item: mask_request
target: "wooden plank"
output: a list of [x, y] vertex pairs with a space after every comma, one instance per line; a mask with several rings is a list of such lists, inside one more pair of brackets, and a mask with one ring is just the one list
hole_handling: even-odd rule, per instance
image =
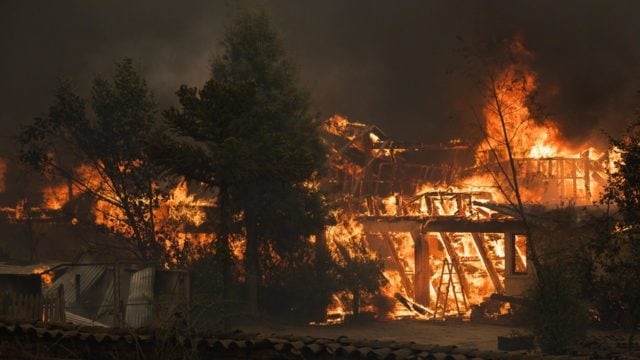
[[492, 261], [488, 257], [481, 237], [479, 233], [472, 233], [472, 235], [476, 249], [480, 256], [482, 262], [494, 286], [496, 293], [501, 294], [505, 291], [499, 279], [499, 277]]
[[515, 232], [524, 232], [524, 227], [522, 222], [514, 219], [496, 220], [471, 220], [460, 218], [441, 218], [439, 219], [427, 219], [423, 227], [423, 233], [433, 232], [437, 233], [446, 232], [493, 233]]
[[427, 217], [415, 216], [400, 217], [378, 216], [361, 216], [356, 218], [364, 227], [364, 231], [372, 233], [381, 232], [413, 232], [414, 230], [422, 228], [422, 233], [458, 232], [497, 233], [511, 232], [516, 233], [524, 232], [523, 222], [515, 219], [487, 220], [472, 220], [460, 217], [450, 216], [431, 216]]
[[371, 217], [367, 218], [359, 218], [358, 220], [363, 226], [364, 233], [378, 233], [397, 232], [412, 232], [418, 230], [420, 230], [423, 220], [418, 218], [406, 220], [395, 217], [384, 217], [374, 218]]
[[392, 256], [393, 261], [397, 264], [402, 284], [407, 294], [410, 298], [414, 298], [414, 289], [410, 280], [407, 276], [402, 262], [401, 262], [390, 235], [387, 233], [383, 233], [382, 236], [388, 246], [390, 252]]

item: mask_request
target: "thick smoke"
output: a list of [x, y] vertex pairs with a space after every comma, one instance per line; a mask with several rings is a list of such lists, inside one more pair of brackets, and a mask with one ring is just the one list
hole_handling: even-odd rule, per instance
[[[264, 6], [272, 15], [298, 68], [302, 83], [311, 93], [315, 109], [324, 117], [338, 112], [352, 119], [376, 124], [396, 139], [436, 143], [461, 136], [468, 121], [465, 109], [473, 105], [474, 97], [469, 79], [461, 75], [459, 54], [454, 51], [460, 38], [469, 43], [521, 35], [528, 49], [535, 54], [533, 67], [539, 76], [541, 102], [571, 140], [578, 143], [603, 129], [616, 134], [633, 118], [640, 78], [639, 59], [640, 24], [636, 19], [640, 4], [632, 1], [516, 1], [500, 0], [476, 1], [410, 1], [276, 0], [270, 1], [245, 1], [241, 4]], [[58, 77], [71, 79], [81, 93], [87, 94], [89, 81], [97, 74], [110, 72], [114, 60], [127, 56], [140, 64], [162, 107], [175, 102], [173, 93], [180, 84], [201, 85], [208, 75], [208, 63], [222, 34], [224, 25], [237, 10], [238, 2], [197, 0], [181, 2], [165, 0], [111, 1], [75, 0], [37, 2], [8, 0], [0, 2], [0, 38], [2, 79], [0, 83], [0, 127], [4, 154], [12, 150], [11, 140], [20, 124], [46, 112]]]

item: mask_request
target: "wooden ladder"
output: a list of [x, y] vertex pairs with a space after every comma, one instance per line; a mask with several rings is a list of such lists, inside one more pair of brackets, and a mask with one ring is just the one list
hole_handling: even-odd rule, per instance
[[455, 308], [459, 317], [468, 310], [467, 302], [460, 281], [460, 274], [456, 272], [452, 262], [445, 258], [443, 261], [440, 280], [437, 293], [436, 302], [433, 315], [433, 320], [438, 317], [439, 310], [441, 310], [441, 318], [444, 319], [446, 315], [450, 291], [452, 291], [455, 304]]

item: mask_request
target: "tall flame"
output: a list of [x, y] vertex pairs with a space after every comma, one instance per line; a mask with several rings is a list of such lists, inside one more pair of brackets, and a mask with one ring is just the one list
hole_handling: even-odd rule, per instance
[[[593, 170], [604, 172], [601, 163], [602, 153], [588, 146], [576, 146], [563, 137], [556, 121], [550, 118], [535, 119], [529, 107], [532, 96], [537, 89], [537, 74], [529, 67], [528, 60], [532, 58], [532, 54], [526, 50], [521, 40], [516, 38], [511, 45], [511, 51], [521, 61], [509, 63], [494, 76], [489, 78], [483, 113], [485, 122], [486, 139], [477, 148], [477, 165], [485, 168], [488, 164], [508, 161], [506, 143], [510, 146], [512, 155], [518, 166], [518, 177], [528, 177], [533, 186], [524, 186], [520, 189], [523, 200], [527, 202], [556, 202], [560, 200], [569, 199], [591, 203], [593, 197], [597, 196], [605, 181], [603, 176], [593, 176]], [[510, 171], [503, 166], [502, 175], [510, 177]], [[502, 197], [506, 192], [497, 192], [496, 198]], [[553, 185], [548, 188], [544, 186], [545, 180]], [[535, 163], [530, 160], [540, 160]]]
[[504, 69], [500, 69], [497, 75], [488, 79], [488, 87], [483, 112], [486, 122], [486, 142], [481, 144], [479, 150], [484, 151], [496, 150], [502, 160], [507, 159], [504, 152], [505, 136], [511, 147], [515, 157], [530, 157], [534, 158], [551, 157], [574, 152], [562, 136], [554, 120], [546, 118], [539, 122], [533, 118], [529, 106], [529, 102], [537, 87], [537, 75], [528, 65], [528, 59], [532, 58], [532, 54], [526, 50], [521, 40], [517, 39], [511, 43], [511, 51], [519, 58], [520, 62], [508, 64]]

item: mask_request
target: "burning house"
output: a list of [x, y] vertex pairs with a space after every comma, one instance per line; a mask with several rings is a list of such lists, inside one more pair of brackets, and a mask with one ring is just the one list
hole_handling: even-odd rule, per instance
[[[399, 300], [409, 312], [432, 317], [467, 314], [471, 305], [478, 305], [494, 294], [510, 297], [521, 295], [533, 279], [532, 264], [527, 253], [533, 249], [527, 237], [532, 226], [549, 229], [554, 225], [534, 214], [569, 205], [589, 206], [598, 198], [607, 177], [608, 153], [586, 145], [576, 147], [563, 138], [555, 122], [551, 119], [535, 120], [529, 110], [529, 96], [536, 90], [535, 76], [524, 63], [509, 62], [487, 79], [481, 114], [475, 115], [483, 137], [473, 145], [456, 139], [444, 144], [427, 144], [399, 142], [386, 136], [379, 128], [349, 121], [339, 114], [329, 119], [325, 127], [331, 150], [330, 162], [333, 172], [327, 185], [347, 216], [360, 225], [349, 227], [359, 235], [372, 251], [385, 261], [385, 277], [390, 281], [385, 294]], [[520, 42], [514, 40], [510, 50], [517, 56], [525, 58], [530, 55]], [[333, 241], [344, 241], [344, 237], [334, 236]]]
[[[532, 279], [531, 263], [527, 258], [527, 241], [526, 230], [513, 203], [509, 203], [513, 188], [501, 183], [508, 181], [508, 176], [497, 170], [506, 168], [507, 162], [486, 161], [486, 148], [474, 148], [459, 141], [435, 145], [398, 143], [387, 137], [379, 128], [349, 121], [337, 115], [328, 120], [326, 128], [331, 149], [332, 174], [327, 186], [341, 205], [345, 214], [359, 224], [347, 236], [353, 237], [356, 230], [371, 251], [384, 260], [385, 276], [390, 282], [384, 292], [398, 300], [409, 312], [419, 316], [438, 317], [468, 313], [472, 305], [478, 305], [493, 295], [520, 296]], [[522, 194], [527, 207], [556, 208], [567, 204], [591, 205], [606, 177], [606, 155], [596, 155], [594, 150], [588, 149], [572, 155], [527, 153], [521, 150], [514, 159]], [[531, 218], [536, 225], [545, 226], [544, 221]], [[344, 241], [338, 236], [328, 237], [336, 241]]]
[[[138, 327], [156, 325], [163, 321], [173, 321], [171, 314], [183, 311], [190, 297], [189, 271], [163, 268], [156, 263], [146, 263], [122, 250], [104, 226], [120, 215], [117, 208], [91, 198], [70, 182], [46, 182], [37, 184], [19, 200], [11, 199], [12, 194], [2, 191], [3, 202], [16, 201], [15, 205], [1, 207], [0, 227], [4, 235], [0, 242], [0, 276], [5, 283], [0, 294], [2, 317], [23, 320], [65, 321], [88, 326], [125, 326]], [[158, 212], [158, 216], [168, 220], [183, 216], [192, 220], [188, 225], [182, 224], [173, 234], [176, 241], [185, 241], [186, 237], [195, 241], [206, 241], [211, 235], [209, 231], [194, 230], [184, 231], [185, 226], [198, 227], [210, 202], [195, 200], [187, 194], [186, 186], [181, 182], [172, 192]], [[2, 170], [17, 164], [2, 161]], [[83, 166], [78, 171], [88, 176], [92, 175]], [[89, 184], [99, 182], [92, 179]]]

